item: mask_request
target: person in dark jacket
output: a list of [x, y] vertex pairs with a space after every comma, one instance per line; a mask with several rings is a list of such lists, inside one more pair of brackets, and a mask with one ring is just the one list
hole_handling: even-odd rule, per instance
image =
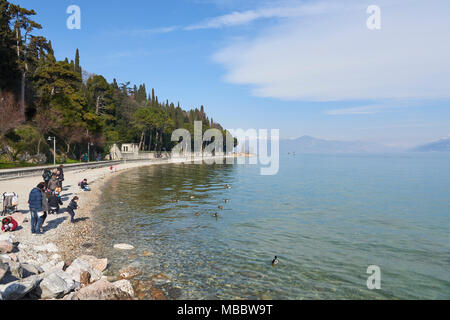
[[56, 176], [58, 180], [58, 185], [61, 189], [62, 187], [62, 183], [64, 180], [64, 175], [62, 167], [60, 166], [57, 171]]
[[49, 210], [48, 199], [47, 193], [45, 192], [45, 188], [44, 188], [41, 190], [42, 194], [42, 207], [43, 215], [39, 217], [40, 221], [40, 232], [43, 233], [42, 227], [48, 215]]
[[48, 183], [51, 178], [51, 176], [52, 174], [50, 169], [45, 169], [42, 176], [43, 176], [45, 185], [47, 188], [48, 184]]
[[48, 199], [49, 210], [49, 214], [56, 213], [54, 214], [59, 214], [60, 205], [63, 205], [63, 203], [60, 196], [58, 191], [55, 191], [55, 193], [49, 196]]
[[38, 215], [42, 213], [42, 205], [43, 201], [42, 192], [46, 185], [42, 182], [32, 189], [30, 193], [28, 202], [31, 216], [31, 234], [40, 234], [41, 220]]
[[74, 210], [78, 209], [78, 201], [79, 199], [76, 195], [71, 201], [67, 209], [69, 214], [71, 217], [71, 223], [73, 223], [75, 222], [74, 218], [75, 214]]

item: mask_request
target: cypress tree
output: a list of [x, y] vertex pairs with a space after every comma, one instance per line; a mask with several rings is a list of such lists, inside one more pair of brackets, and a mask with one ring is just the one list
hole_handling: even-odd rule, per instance
[[80, 65], [80, 60], [79, 49], [77, 48], [76, 50], [74, 71], [78, 73], [81, 77], [82, 75], [82, 69]]

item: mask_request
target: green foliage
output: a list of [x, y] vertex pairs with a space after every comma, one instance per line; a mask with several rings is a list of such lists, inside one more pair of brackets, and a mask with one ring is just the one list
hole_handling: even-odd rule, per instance
[[[18, 152], [38, 153], [42, 150], [48, 153], [54, 146], [46, 140], [48, 136], [56, 136], [58, 158], [66, 158], [79, 159], [82, 154], [87, 152], [88, 144], [93, 144], [90, 154], [100, 153], [107, 154], [114, 143], [139, 143], [140, 150], [170, 150], [174, 144], [170, 140], [172, 132], [177, 128], [185, 128], [193, 134], [194, 121], [202, 121], [204, 131], [213, 127], [225, 132], [221, 126], [207, 117], [204, 106], [187, 111], [183, 110], [180, 105], [158, 98], [153, 87], [149, 95], [145, 84], [133, 85], [129, 82], [118, 84], [115, 78], [111, 84], [102, 75], [91, 75], [83, 79], [80, 51], [76, 49], [74, 60], [56, 61], [51, 41], [32, 33], [43, 27], [29, 18], [36, 12], [9, 3], [5, 0], [0, 0], [0, 91], [5, 88], [13, 88], [17, 96], [20, 91], [20, 74], [25, 75], [27, 115], [27, 122], [10, 133], [15, 139], [9, 140]], [[18, 49], [19, 55], [14, 54]]]

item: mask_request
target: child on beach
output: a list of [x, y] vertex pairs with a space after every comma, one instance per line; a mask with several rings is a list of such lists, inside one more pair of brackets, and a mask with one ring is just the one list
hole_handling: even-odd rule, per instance
[[89, 185], [88, 184], [87, 179], [84, 179], [84, 180], [80, 182], [80, 186], [83, 191], [90, 191]]
[[4, 232], [11, 232], [15, 230], [18, 226], [18, 223], [11, 217], [7, 217], [2, 220], [2, 225], [1, 230]]
[[68, 209], [68, 212], [71, 217], [71, 223], [73, 223], [75, 222], [74, 218], [75, 214], [74, 210], [78, 209], [78, 200], [79, 200], [78, 196], [75, 196], [71, 201], [67, 209]]
[[61, 188], [57, 188], [54, 193], [49, 196], [48, 199], [49, 210], [49, 214], [59, 214], [60, 205], [63, 205], [62, 198], [61, 200], [60, 193]]

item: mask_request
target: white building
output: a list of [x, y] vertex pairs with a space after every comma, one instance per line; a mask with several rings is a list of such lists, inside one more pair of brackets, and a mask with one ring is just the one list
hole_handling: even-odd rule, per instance
[[126, 144], [122, 144], [121, 151], [122, 154], [127, 154], [132, 153], [134, 154], [139, 152], [138, 147], [139, 147], [138, 144], [133, 143], [130, 143]]

